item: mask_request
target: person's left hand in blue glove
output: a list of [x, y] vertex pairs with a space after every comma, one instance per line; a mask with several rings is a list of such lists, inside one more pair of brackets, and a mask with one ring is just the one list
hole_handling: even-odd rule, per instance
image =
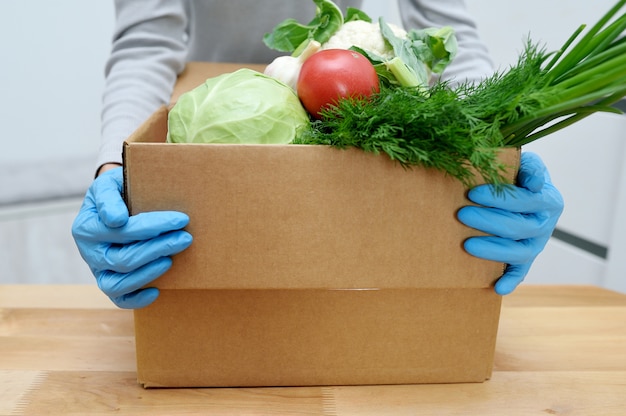
[[467, 206], [460, 209], [457, 216], [463, 224], [491, 235], [472, 237], [465, 241], [464, 248], [470, 254], [480, 258], [506, 263], [507, 265], [504, 273], [495, 284], [495, 291], [501, 295], [510, 294], [523, 281], [536, 257], [544, 248], [550, 238], [564, 207], [563, 199], [560, 193], [553, 185], [546, 167], [538, 155], [526, 152], [521, 155], [521, 162], [516, 185], [501, 193], [495, 193], [492, 185], [481, 185], [469, 190], [468, 198], [480, 206]]

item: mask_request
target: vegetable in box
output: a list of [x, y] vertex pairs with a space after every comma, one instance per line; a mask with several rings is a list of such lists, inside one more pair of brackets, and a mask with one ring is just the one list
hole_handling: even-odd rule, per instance
[[[502, 175], [505, 167], [497, 161], [498, 148], [522, 146], [572, 124], [596, 112], [621, 112], [612, 105], [626, 96], [626, 14], [619, 14], [626, 4], [626, 0], [620, 0], [594, 25], [583, 35], [585, 25], [577, 29], [558, 51], [549, 52], [529, 38], [516, 64], [475, 83], [450, 84], [439, 77], [456, 55], [457, 45], [453, 30], [449, 27], [404, 30], [379, 19], [377, 23], [360, 10], [348, 8], [346, 15], [330, 0], [314, 0], [318, 12], [307, 25], [290, 18], [282, 22], [263, 38], [268, 47], [291, 54], [278, 58], [267, 66], [265, 73], [299, 93], [306, 91], [299, 99], [306, 103], [312, 95], [318, 102], [313, 106], [308, 106], [310, 118], [305, 121], [292, 98], [272, 103], [279, 108], [288, 105], [297, 124], [292, 137], [279, 137], [280, 143], [321, 144], [342, 148], [355, 147], [378, 154], [383, 153], [404, 167], [423, 166], [438, 169], [471, 187], [475, 171], [499, 190], [505, 182]], [[357, 83], [343, 82], [328, 95], [328, 84], [299, 78], [303, 65], [320, 51], [338, 48], [348, 49], [367, 57], [376, 72], [380, 85], [371, 85], [371, 95], [351, 86]], [[197, 114], [205, 106], [189, 106], [185, 98], [171, 116], [190, 121], [204, 117]], [[254, 131], [261, 125], [253, 118], [238, 120], [240, 128]], [[261, 129], [257, 138], [249, 134], [250, 141], [262, 143], [268, 130]], [[218, 133], [219, 140], [239, 142], [241, 134], [233, 134], [232, 139]], [[238, 85], [239, 95], [247, 94], [247, 85]], [[218, 115], [228, 121], [228, 108]], [[257, 99], [264, 102], [271, 95], [265, 94]], [[216, 94], [209, 99], [219, 101], [223, 99]], [[207, 92], [195, 91], [196, 99]], [[326, 78], [332, 78], [326, 67]], [[230, 110], [237, 112], [241, 110], [235, 106]]]

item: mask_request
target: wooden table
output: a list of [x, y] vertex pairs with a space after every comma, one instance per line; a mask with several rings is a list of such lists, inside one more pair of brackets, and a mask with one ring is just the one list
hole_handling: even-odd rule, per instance
[[132, 312], [115, 308], [94, 286], [0, 286], [0, 415], [102, 415], [107, 414], [152, 415], [395, 415], [590, 415], [597, 416], [626, 415], [626, 296], [594, 287], [560, 286], [522, 286], [515, 293], [504, 298], [493, 378], [485, 383], [469, 384], [341, 387], [214, 389], [167, 389], [145, 390], [136, 384]]

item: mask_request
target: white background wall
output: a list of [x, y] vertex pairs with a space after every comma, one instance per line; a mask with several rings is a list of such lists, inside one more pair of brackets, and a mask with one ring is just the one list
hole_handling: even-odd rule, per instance
[[[0, 265], [0, 282], [92, 282], [92, 278], [75, 249], [68, 229], [81, 201], [81, 196], [91, 179], [94, 160], [99, 141], [99, 114], [104, 62], [108, 53], [114, 15], [112, 1], [57, 0], [53, 2], [41, 0], [2, 0], [0, 4], [0, 50], [2, 54], [0, 101], [1, 140], [4, 150], [0, 152]], [[615, 246], [626, 251], [623, 234], [626, 224], [618, 212], [626, 212], [626, 180], [624, 132], [624, 116], [600, 116], [564, 134], [548, 138], [545, 143], [527, 149], [540, 151], [550, 168], [555, 182], [565, 195], [567, 207], [559, 227], [610, 248], [609, 259], [601, 259], [557, 241], [553, 242], [540, 257], [528, 280], [535, 283], [557, 282], [598, 284], [625, 291], [623, 262], [615, 261], [608, 266], [606, 261], [618, 258]], [[570, 0], [527, 0], [523, 2], [505, 2], [493, 0], [467, 0], [469, 9], [476, 18], [482, 35], [497, 65], [504, 68], [515, 60], [527, 35], [552, 49], [558, 47], [580, 23], [592, 23], [613, 4], [613, 0]], [[384, 15], [389, 22], [399, 22], [399, 15], [394, 1], [366, 0], [363, 8], [372, 16]]]
[[2, 74], [2, 99], [0, 103], [0, 112], [3, 118], [3, 143], [9, 145], [8, 151], [0, 153], [0, 163], [30, 162], [42, 159], [90, 156], [97, 148], [99, 137], [99, 108], [103, 79], [103, 64], [109, 48], [109, 40], [114, 17], [112, 2], [102, 1], [59, 0], [55, 1], [33, 0], [2, 0], [0, 4], [0, 14], [3, 18], [0, 27], [0, 43], [3, 57]]

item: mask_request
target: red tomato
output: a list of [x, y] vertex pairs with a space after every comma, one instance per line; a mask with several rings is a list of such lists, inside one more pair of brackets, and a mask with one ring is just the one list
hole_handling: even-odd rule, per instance
[[302, 103], [309, 113], [318, 119], [320, 110], [329, 105], [334, 104], [341, 98], [356, 97], [368, 97], [373, 93], [379, 91], [379, 81], [375, 69], [368, 59], [358, 52], [341, 49], [329, 49], [317, 52], [307, 59], [302, 65], [297, 84], [297, 93]]

